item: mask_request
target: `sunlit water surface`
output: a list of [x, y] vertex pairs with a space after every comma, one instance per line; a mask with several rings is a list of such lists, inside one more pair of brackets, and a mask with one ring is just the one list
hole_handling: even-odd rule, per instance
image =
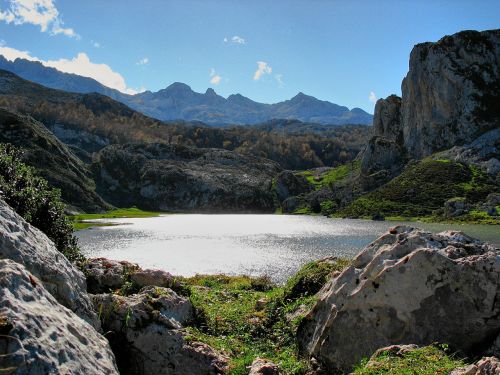
[[[160, 268], [175, 275], [190, 276], [197, 274], [268, 275], [275, 281], [282, 282], [296, 272], [300, 266], [309, 261], [332, 255], [352, 258], [366, 245], [382, 234], [390, 227], [400, 223], [359, 220], [333, 219], [317, 216], [257, 215], [187, 215], [165, 215], [153, 218], [125, 219], [106, 219], [106, 221], [125, 225], [92, 228], [77, 232], [80, 245], [85, 254], [90, 257], [103, 257], [119, 260], [127, 260], [138, 264], [144, 268]], [[407, 223], [436, 233], [447, 229], [459, 229], [471, 235], [496, 244], [500, 243], [500, 231], [494, 226], [433, 224], [423, 223]]]

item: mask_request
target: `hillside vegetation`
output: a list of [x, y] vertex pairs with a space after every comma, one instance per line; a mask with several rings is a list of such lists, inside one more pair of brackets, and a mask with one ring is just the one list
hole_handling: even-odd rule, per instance
[[[408, 166], [400, 175], [378, 189], [360, 197], [347, 207], [340, 211], [340, 215], [351, 217], [373, 217], [377, 216], [413, 218], [418, 217], [432, 217], [437, 220], [446, 219], [443, 207], [448, 200], [462, 201], [466, 205], [472, 206], [485, 201], [489, 194], [500, 191], [490, 176], [473, 166], [446, 160], [439, 160], [425, 159]], [[487, 214], [479, 209], [472, 209], [466, 214], [454, 218], [454, 220], [482, 221], [489, 220]]]
[[[285, 169], [305, 169], [323, 166], [333, 166], [353, 159], [364, 146], [371, 133], [371, 127], [363, 126], [330, 126], [309, 124], [294, 120], [278, 120], [255, 126], [237, 126], [225, 128], [215, 128], [206, 126], [202, 123], [177, 121], [164, 122], [145, 116], [110, 98], [99, 94], [79, 94], [50, 89], [22, 79], [9, 72], [0, 70], [0, 107], [4, 107], [12, 111], [30, 115], [50, 128], [57, 125], [69, 130], [81, 131], [79, 142], [90, 134], [100, 136], [106, 144], [137, 142], [161, 142], [208, 148], [220, 148], [246, 154], [267, 158], [279, 162]], [[86, 151], [92, 152], [104, 146], [101, 144], [86, 144]]]

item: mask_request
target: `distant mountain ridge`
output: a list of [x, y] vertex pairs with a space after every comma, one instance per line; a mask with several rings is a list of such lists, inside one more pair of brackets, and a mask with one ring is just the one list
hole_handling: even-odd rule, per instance
[[0, 68], [13, 72], [23, 78], [51, 88], [78, 93], [89, 93], [96, 92], [110, 97], [125, 104], [138, 111], [161, 120], [175, 120], [200, 121], [211, 125], [254, 124], [274, 119], [296, 119], [301, 121], [332, 125], [355, 124], [372, 125], [373, 116], [359, 108], [349, 108], [325, 101], [318, 100], [314, 97], [300, 93], [289, 100], [273, 104], [267, 104], [256, 102], [239, 94], [230, 95], [227, 99], [217, 94], [212, 88], [208, 88], [205, 93], [197, 93], [184, 83], [176, 82], [165, 88], [156, 92], [148, 91], [134, 95], [128, 95], [105, 86], [91, 78], [61, 72], [54, 68], [47, 67], [38, 62], [18, 58], [13, 63], [0, 55]]

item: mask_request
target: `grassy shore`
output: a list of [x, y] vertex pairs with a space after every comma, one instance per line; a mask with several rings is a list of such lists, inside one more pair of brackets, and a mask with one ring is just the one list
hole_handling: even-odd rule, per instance
[[134, 207], [130, 208], [122, 208], [108, 211], [104, 213], [72, 215], [67, 217], [72, 223], [74, 230], [79, 230], [86, 229], [90, 227], [103, 226], [109, 226], [115, 224], [108, 222], [92, 222], [92, 220], [100, 219], [121, 218], [135, 218], [156, 217], [160, 215], [166, 213], [164, 212], [144, 211]]

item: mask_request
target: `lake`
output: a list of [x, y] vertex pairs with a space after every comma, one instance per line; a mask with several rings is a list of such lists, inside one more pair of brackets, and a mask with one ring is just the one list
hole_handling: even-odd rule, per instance
[[[134, 262], [145, 268], [157, 268], [165, 270], [175, 275], [186, 276], [223, 273], [232, 275], [245, 274], [254, 276], [267, 275], [277, 282], [283, 282], [307, 262], [331, 255], [352, 258], [366, 245], [385, 232], [388, 228], [402, 223], [343, 219], [332, 219], [320, 216], [265, 215], [218, 215], [176, 214], [150, 218], [103, 219], [104, 221], [122, 225], [90, 228], [76, 233], [84, 254], [89, 257], [103, 257]], [[500, 245], [500, 232], [498, 226], [421, 223], [404, 223], [435, 232], [451, 229], [461, 230], [470, 235]]]

